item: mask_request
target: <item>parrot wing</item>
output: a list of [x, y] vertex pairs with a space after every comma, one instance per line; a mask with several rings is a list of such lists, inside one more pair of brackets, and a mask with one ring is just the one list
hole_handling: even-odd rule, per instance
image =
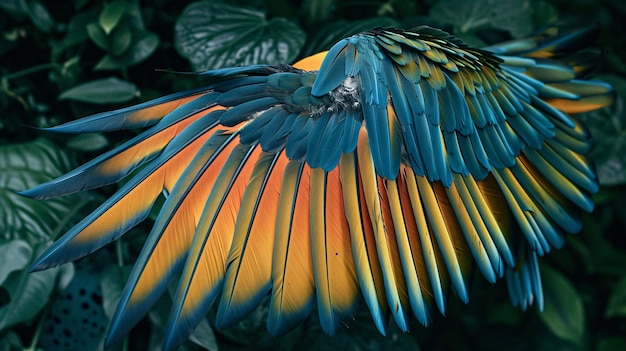
[[60, 132], [86, 132], [148, 127], [136, 137], [71, 172], [21, 194], [38, 199], [58, 196], [113, 183], [132, 173], [132, 177], [116, 193], [49, 248], [34, 264], [32, 269], [43, 269], [81, 258], [116, 239], [145, 218], [160, 194], [167, 196], [123, 292], [106, 343], [119, 339], [147, 313], [172, 280], [180, 277], [166, 333], [165, 349], [172, 349], [184, 341], [217, 299], [216, 326], [227, 327], [240, 321], [269, 295], [268, 331], [280, 336], [302, 322], [316, 305], [323, 329], [331, 335], [356, 312], [360, 299], [365, 302], [379, 331], [384, 334], [390, 317], [406, 332], [411, 314], [426, 326], [433, 306], [445, 313], [445, 297], [453, 290], [463, 302], [469, 299], [465, 282], [474, 266], [492, 283], [505, 274], [513, 303], [525, 307], [542, 298], [537, 256], [563, 245], [565, 234], [580, 231], [579, 211], [594, 208], [590, 195], [598, 189], [597, 179], [585, 155], [589, 148], [588, 136], [582, 126], [568, 115], [609, 105], [614, 92], [606, 83], [582, 79], [590, 66], [575, 54], [586, 46], [594, 27], [563, 33], [547, 34], [482, 49], [473, 49], [446, 33], [426, 26], [410, 30], [376, 29], [341, 40], [329, 50], [292, 66], [258, 65], [197, 73], [209, 82], [206, 86], [116, 111], [93, 115], [51, 129]]

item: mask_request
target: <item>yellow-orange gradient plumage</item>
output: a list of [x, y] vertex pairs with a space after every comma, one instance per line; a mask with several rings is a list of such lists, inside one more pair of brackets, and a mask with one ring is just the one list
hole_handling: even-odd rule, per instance
[[265, 300], [269, 304], [268, 331], [274, 335], [285, 334], [317, 310], [323, 330], [334, 335], [362, 308], [368, 309], [378, 330], [385, 335], [391, 320], [406, 332], [412, 318], [427, 326], [436, 312], [445, 313], [447, 299], [451, 292], [466, 303], [471, 298], [466, 283], [475, 270], [491, 283], [505, 277], [513, 304], [523, 307], [543, 303], [537, 258], [564, 244], [564, 235], [581, 230], [580, 212], [593, 210], [591, 195], [599, 186], [587, 157], [589, 142], [585, 128], [569, 115], [610, 105], [614, 93], [608, 84], [586, 79], [596, 63], [579, 55], [598, 28], [566, 30], [555, 25], [527, 38], [476, 50], [444, 32], [425, 26], [406, 31], [379, 28], [346, 38], [327, 50], [292, 65], [263, 65], [228, 68], [198, 73], [211, 79], [209, 85], [115, 111], [87, 117], [50, 129], [68, 133], [144, 128], [136, 137], [59, 178], [22, 193], [26, 196], [46, 199], [117, 182], [128, 174], [133, 176], [109, 199], [44, 252], [33, 268], [42, 269], [80, 258], [116, 239], [145, 218], [160, 194], [166, 198], [127, 283], [108, 334], [107, 344], [119, 339], [146, 314], [171, 283], [177, 286], [165, 337], [165, 349], [174, 349], [184, 341], [214, 304], [216, 308], [216, 326], [226, 328], [241, 320]]

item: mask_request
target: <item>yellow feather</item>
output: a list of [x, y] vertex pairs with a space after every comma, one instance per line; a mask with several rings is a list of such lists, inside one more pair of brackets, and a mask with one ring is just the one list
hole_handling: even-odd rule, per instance
[[367, 305], [370, 310], [375, 323], [381, 333], [385, 333], [387, 321], [385, 320], [387, 312], [382, 274], [378, 261], [376, 251], [373, 247], [373, 235], [369, 218], [363, 212], [364, 203], [362, 190], [359, 184], [356, 161], [354, 153], [344, 154], [340, 158], [339, 170], [341, 178], [344, 208], [351, 234], [352, 250], [359, 283]]
[[285, 333], [286, 329], [302, 321], [309, 313], [312, 307], [315, 290], [315, 284], [312, 260], [311, 243], [309, 232], [309, 169], [299, 161], [291, 160], [286, 165], [281, 189], [277, 215], [272, 270], [273, 287], [268, 320], [268, 328], [273, 335]]
[[441, 313], [445, 313], [444, 285], [446, 281], [447, 275], [444, 271], [439, 269], [439, 265], [434, 244], [431, 239], [430, 228], [426, 219], [426, 215], [424, 211], [424, 205], [418, 189], [416, 177], [411, 167], [404, 167], [404, 172], [409, 196], [413, 210], [413, 214], [416, 224], [426, 269], [429, 277], [433, 296], [438, 307]]
[[380, 200], [376, 174], [372, 157], [367, 140], [367, 133], [364, 128], [359, 136], [359, 141], [357, 149], [358, 157], [358, 163], [367, 206], [370, 220], [371, 220], [378, 254], [383, 274], [388, 303], [395, 320], [400, 327], [406, 330], [408, 327], [408, 322], [399, 292], [400, 288], [396, 281], [396, 273], [394, 269], [394, 265], [387, 240]]
[[411, 296], [410, 301], [414, 314], [419, 321], [426, 325], [428, 318], [426, 311], [427, 310], [418, 278], [418, 274], [416, 270], [414, 259], [409, 240], [409, 237], [405, 223], [404, 214], [398, 189], [398, 183], [394, 180], [387, 180], [386, 183], [387, 196], [394, 227], [397, 244], [407, 287], [407, 294]]

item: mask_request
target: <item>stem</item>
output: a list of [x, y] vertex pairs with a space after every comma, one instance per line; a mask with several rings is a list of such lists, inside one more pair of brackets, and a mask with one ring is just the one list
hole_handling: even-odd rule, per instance
[[121, 73], [124, 80], [128, 80], [128, 71], [126, 67], [122, 67], [124, 68], [121, 68]]
[[121, 238], [117, 240], [116, 241], [116, 248], [117, 262], [119, 267], [123, 267], [124, 263], [123, 256], [123, 251], [122, 242]]
[[70, 211], [57, 225], [50, 238], [54, 242], [62, 232], [64, 228], [71, 219], [78, 211], [84, 209], [82, 208], [93, 200], [93, 196], [87, 196], [80, 201], [77, 205], [73, 207]]
[[[123, 253], [123, 249], [122, 242], [121, 238], [115, 241], [116, 248], [117, 262], [119, 267], [122, 268], [124, 264]], [[129, 336], [125, 335], [122, 341], [122, 351], [128, 351], [129, 340]]]
[[40, 336], [43, 329], [43, 326], [50, 309], [50, 303], [48, 303], [45, 308], [40, 317], [37, 323], [37, 326], [34, 333], [30, 344], [28, 348], [27, 348], [22, 351], [36, 351], [36, 347]]
[[0, 76], [0, 81], [1, 79], [5, 79], [9, 80], [41, 71], [53, 68], [54, 68], [58, 65], [55, 63], [47, 63], [45, 64], [37, 65], [23, 70], [5, 75], [1, 77]]

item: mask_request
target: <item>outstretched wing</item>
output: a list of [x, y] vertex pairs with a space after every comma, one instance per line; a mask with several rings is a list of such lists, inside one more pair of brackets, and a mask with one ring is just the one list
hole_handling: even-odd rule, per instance
[[411, 314], [426, 326], [432, 305], [444, 313], [446, 296], [451, 289], [464, 301], [469, 300], [465, 282], [474, 266], [491, 282], [506, 274], [513, 302], [525, 307], [542, 296], [536, 256], [563, 245], [563, 234], [577, 232], [581, 226], [578, 213], [594, 208], [590, 196], [598, 187], [594, 173], [585, 155], [589, 147], [587, 132], [566, 113], [588, 111], [611, 103], [612, 89], [604, 83], [579, 79], [588, 71], [575, 55], [594, 28], [499, 45], [483, 50], [469, 48], [457, 39], [438, 30], [422, 26], [411, 31], [377, 29], [342, 40], [329, 50], [292, 66], [253, 66], [201, 72], [213, 81], [208, 86], [117, 111], [92, 116], [54, 128], [63, 132], [99, 131], [152, 125], [138, 136], [64, 176], [22, 194], [41, 199], [113, 183], [143, 165], [119, 191], [50, 247], [32, 267], [42, 269], [79, 258], [114, 240], [144, 218], [162, 191], [167, 197], [128, 281], [109, 332], [108, 343], [120, 337], [142, 318], [174, 278], [181, 275], [166, 335], [166, 348], [173, 348], [183, 342], [218, 298], [216, 325], [225, 327], [240, 321], [270, 293], [269, 332], [283, 334], [305, 319], [316, 304], [323, 329], [332, 335], [364, 299], [380, 332], [385, 333], [390, 316], [406, 331]]

